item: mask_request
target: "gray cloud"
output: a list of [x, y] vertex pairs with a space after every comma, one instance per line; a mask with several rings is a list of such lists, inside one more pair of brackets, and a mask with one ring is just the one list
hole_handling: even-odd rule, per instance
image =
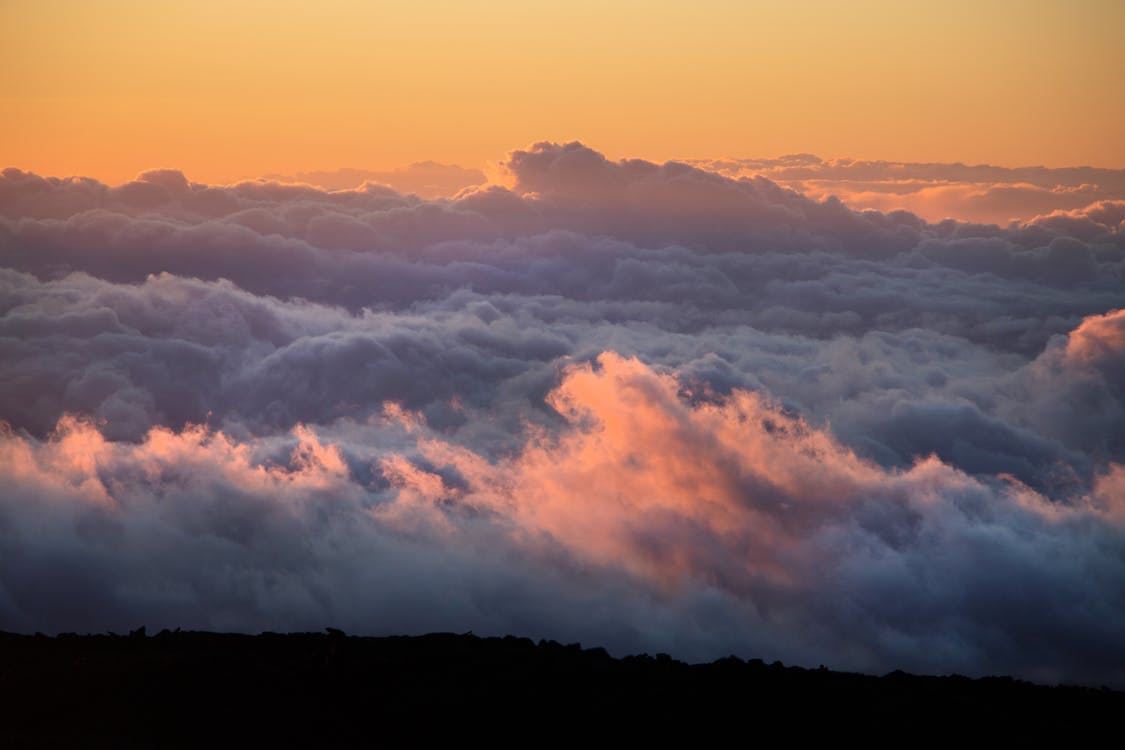
[[[1003, 228], [849, 209], [835, 199], [814, 200], [762, 178], [734, 179], [690, 165], [608, 160], [580, 144], [538, 144], [504, 161], [507, 184], [468, 189], [455, 198], [425, 199], [371, 184], [350, 192], [263, 181], [214, 188], [165, 169], [117, 187], [6, 170], [0, 180], [0, 395], [6, 481], [0, 493], [0, 628], [59, 630], [171, 625], [244, 629], [337, 626], [364, 632], [476, 629], [603, 642], [618, 651], [661, 648], [693, 659], [735, 653], [854, 668], [1016, 672], [1045, 679], [1125, 680], [1125, 638], [1106, 624], [1125, 616], [1121, 528], [1125, 357], [1125, 202], [1104, 201]], [[813, 434], [825, 466], [775, 477], [709, 437], [706, 419], [731, 414], [747, 393], [771, 400], [759, 428], [726, 426], [749, 445], [801, 415], [783, 434]], [[598, 440], [597, 421], [559, 411], [577, 372], [607, 351], [638, 359], [600, 404], [632, 425], [627, 450], [596, 473], [576, 449]], [[606, 557], [545, 503], [560, 492], [583, 504], [616, 481], [651, 496], [648, 476], [678, 501], [607, 519], [617, 557]], [[683, 498], [684, 487], [713, 476], [734, 530]], [[795, 438], [774, 447], [777, 466], [797, 465], [808, 446]], [[824, 170], [816, 160], [800, 159], [773, 170]], [[582, 506], [592, 519], [614, 504]], [[697, 478], [685, 456], [711, 472]], [[664, 560], [682, 561], [671, 581]]]

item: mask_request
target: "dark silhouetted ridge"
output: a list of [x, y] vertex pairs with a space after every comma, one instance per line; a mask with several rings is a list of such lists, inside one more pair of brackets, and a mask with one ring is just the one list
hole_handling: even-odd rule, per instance
[[116, 747], [265, 745], [374, 746], [389, 738], [424, 739], [448, 735], [515, 740], [537, 745], [557, 737], [656, 736], [671, 733], [703, 738], [738, 732], [739, 744], [766, 736], [856, 736], [878, 742], [909, 742], [934, 736], [1072, 737], [1112, 727], [1125, 713], [1125, 693], [1086, 687], [1047, 687], [1009, 678], [919, 677], [898, 671], [879, 677], [820, 669], [812, 670], [729, 657], [707, 664], [686, 664], [663, 654], [612, 658], [605, 650], [516, 637], [492, 638], [441, 633], [414, 637], [354, 637], [340, 632], [248, 635], [169, 631], [150, 636], [141, 628], [127, 635], [57, 636], [0, 634], [0, 697], [4, 719], [0, 737], [4, 746], [111, 746]]

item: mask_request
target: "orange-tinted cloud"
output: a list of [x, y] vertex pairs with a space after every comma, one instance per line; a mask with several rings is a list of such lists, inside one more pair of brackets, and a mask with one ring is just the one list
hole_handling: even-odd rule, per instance
[[327, 190], [349, 190], [362, 188], [365, 183], [385, 185], [403, 194], [413, 194], [425, 198], [451, 197], [463, 189], [486, 183], [486, 176], [482, 171], [432, 162], [419, 162], [408, 166], [386, 171], [365, 170], [352, 168], [328, 171], [299, 172], [292, 175], [263, 175], [263, 178], [283, 182], [307, 183]]
[[833, 195], [855, 210], [890, 211], [907, 210], [931, 222], [946, 220], [1000, 224], [1027, 221], [1041, 214], [1084, 208], [1099, 201], [1125, 200], [1125, 171], [1084, 167], [1050, 169], [1042, 167], [1005, 168], [985, 164], [970, 166], [958, 163], [923, 163], [840, 160], [825, 161], [809, 153], [771, 159], [698, 160], [695, 165], [732, 177], [766, 177], [810, 197], [822, 200]]

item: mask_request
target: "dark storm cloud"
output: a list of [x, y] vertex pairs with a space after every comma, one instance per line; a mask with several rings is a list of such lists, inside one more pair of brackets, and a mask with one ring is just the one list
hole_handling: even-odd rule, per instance
[[734, 652], [856, 668], [991, 671], [1125, 683], [1125, 638], [1108, 624], [1125, 616], [1122, 525], [1125, 417], [1125, 203], [1104, 201], [1007, 227], [924, 221], [908, 213], [853, 212], [834, 199], [816, 201], [762, 178], [737, 179], [679, 163], [613, 162], [580, 144], [537, 144], [503, 162], [504, 182], [427, 200], [374, 185], [340, 192], [264, 181], [214, 188], [162, 169], [117, 187], [6, 170], [0, 180], [0, 391], [6, 489], [0, 491], [0, 628], [87, 629], [162, 624], [241, 629], [340, 626], [363, 632], [468, 628], [598, 641], [621, 651], [659, 648], [697, 659]]

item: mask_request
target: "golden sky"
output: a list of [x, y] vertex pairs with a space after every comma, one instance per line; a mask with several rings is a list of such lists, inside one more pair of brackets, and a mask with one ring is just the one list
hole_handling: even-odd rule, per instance
[[0, 164], [53, 175], [83, 174], [118, 182], [150, 167], [175, 167], [202, 181], [341, 167], [385, 169], [424, 159], [478, 166], [530, 141], [579, 139], [613, 157], [680, 158], [767, 156], [802, 151], [828, 157], [1125, 167], [1125, 42], [1125, 3], [1119, 0], [884, 2], [802, 2], [610, 0], [347, 1], [2, 0], [0, 7]]

